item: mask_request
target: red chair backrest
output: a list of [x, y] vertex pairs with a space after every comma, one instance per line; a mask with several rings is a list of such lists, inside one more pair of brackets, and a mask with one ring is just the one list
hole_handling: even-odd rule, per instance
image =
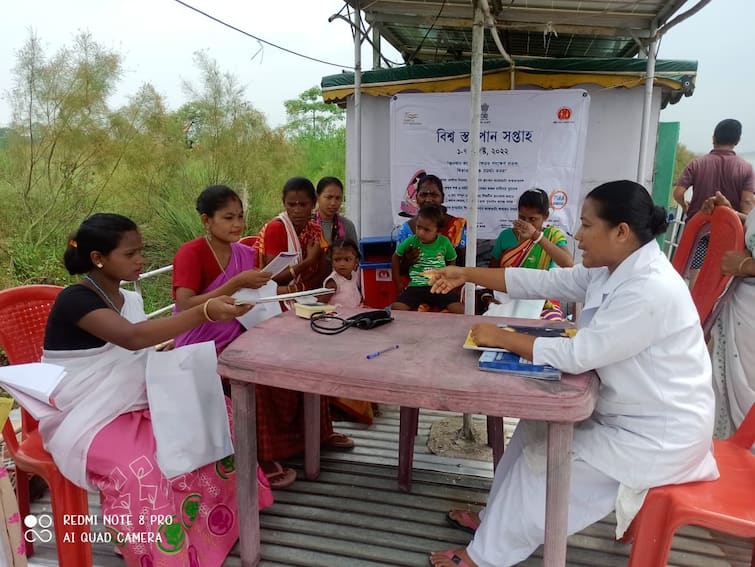
[[[36, 362], [41, 360], [45, 329], [49, 313], [56, 298], [63, 288], [49, 285], [29, 285], [7, 289], [0, 291], [0, 319], [3, 323], [0, 327], [0, 347], [4, 350], [10, 364], [22, 364]], [[37, 428], [37, 422], [26, 411], [22, 410], [22, 436], [26, 435]], [[12, 444], [6, 438], [6, 443]]]
[[701, 323], [707, 333], [713, 322], [714, 307], [724, 292], [732, 276], [722, 274], [720, 269], [721, 259], [725, 252], [744, 249], [744, 232], [742, 223], [735, 211], [727, 207], [716, 207], [712, 215], [697, 213], [687, 222], [672, 263], [674, 267], [681, 275], [685, 275], [691, 262], [693, 254], [701, 237], [708, 233], [710, 234], [708, 249], [699, 274], [691, 291], [693, 300], [697, 308]]
[[755, 443], [755, 403], [750, 408], [742, 423], [739, 426], [735, 432], [729, 439], [733, 443], [749, 451]]
[[259, 236], [255, 235], [252, 235], [241, 238], [238, 243], [251, 247], [255, 247], [256, 244], [259, 239]]

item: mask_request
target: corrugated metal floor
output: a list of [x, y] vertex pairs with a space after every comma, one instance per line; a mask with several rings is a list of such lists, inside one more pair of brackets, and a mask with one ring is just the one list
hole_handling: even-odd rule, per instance
[[[437, 457], [426, 449], [427, 435], [432, 422], [447, 416], [444, 412], [421, 411], [419, 432], [415, 450], [415, 470], [412, 493], [405, 494], [398, 491], [396, 481], [398, 434], [398, 408], [382, 408], [382, 414], [370, 428], [348, 423], [338, 423], [338, 429], [354, 436], [357, 446], [352, 453], [323, 453], [321, 478], [314, 482], [300, 480], [288, 489], [275, 492], [276, 503], [261, 514], [263, 566], [353, 567], [426, 566], [429, 551], [465, 545], [468, 535], [447, 526], [444, 515], [451, 507], [484, 505], [492, 474], [491, 463]], [[749, 543], [694, 527], [685, 527], [675, 537], [669, 565], [692, 567], [748, 567], [752, 552]], [[614, 518], [610, 516], [570, 538], [567, 559], [568, 566], [615, 567], [626, 565], [630, 546], [614, 542]], [[95, 565], [99, 567], [121, 567], [124, 561], [114, 555], [109, 545], [95, 545]], [[54, 546], [38, 545], [30, 566], [56, 565]], [[540, 550], [521, 566], [542, 565], [542, 555]], [[34, 512], [49, 511], [49, 499], [36, 503]], [[224, 564], [228, 567], [240, 566], [236, 550]], [[94, 496], [90, 500], [90, 514], [99, 513], [99, 501]], [[510, 436], [516, 421], [506, 421], [506, 437]], [[301, 461], [290, 464], [301, 471]]]

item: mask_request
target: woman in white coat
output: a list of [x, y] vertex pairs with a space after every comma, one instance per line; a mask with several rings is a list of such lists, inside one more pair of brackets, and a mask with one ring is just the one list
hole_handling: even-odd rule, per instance
[[[575, 338], [540, 338], [504, 331], [492, 324], [475, 325], [472, 333], [477, 344], [506, 348], [538, 364], [549, 364], [571, 374], [596, 369], [601, 383], [596, 409], [591, 417], [575, 427], [569, 502], [568, 533], [576, 533], [616, 509], [620, 537], [640, 507], [649, 487], [717, 478], [718, 472], [710, 449], [714, 418], [711, 365], [696, 310], [684, 281], [676, 273], [653, 239], [666, 229], [666, 211], [656, 206], [643, 186], [630, 181], [615, 181], [598, 186], [586, 196], [581, 215], [581, 226], [575, 236], [582, 254], [582, 265], [548, 271], [509, 268], [503, 269], [448, 267], [437, 272], [431, 281], [434, 291], [441, 293], [467, 282], [506, 292], [517, 298], [553, 297], [585, 304]], [[467, 514], [463, 527], [478, 528], [468, 548], [434, 553], [429, 560], [434, 567], [503, 567], [524, 561], [544, 540], [545, 495], [546, 483], [544, 434], [535, 423], [521, 421], [498, 467], [485, 510], [478, 517]]]

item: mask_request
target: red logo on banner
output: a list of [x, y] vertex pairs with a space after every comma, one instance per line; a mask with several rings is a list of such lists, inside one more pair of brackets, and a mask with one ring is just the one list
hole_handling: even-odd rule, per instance
[[557, 114], [557, 118], [560, 120], [568, 120], [571, 118], [572, 112], [570, 108], [566, 107], [562, 107], [558, 110]]

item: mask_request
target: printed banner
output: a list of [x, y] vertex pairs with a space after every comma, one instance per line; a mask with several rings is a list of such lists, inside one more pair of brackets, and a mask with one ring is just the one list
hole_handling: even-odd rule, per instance
[[[478, 238], [493, 239], [516, 219], [518, 198], [525, 190], [538, 187], [550, 195], [551, 213], [547, 223], [558, 226], [572, 234], [578, 225], [582, 170], [590, 99], [587, 92], [579, 89], [541, 91], [486, 91], [482, 93], [480, 128], [480, 156], [478, 202]], [[391, 200], [395, 224], [400, 224], [416, 213], [416, 185], [422, 174], [435, 174], [443, 180], [446, 207], [453, 216], [466, 216], [468, 161], [470, 150], [470, 94], [463, 93], [398, 94], [391, 100]]]

